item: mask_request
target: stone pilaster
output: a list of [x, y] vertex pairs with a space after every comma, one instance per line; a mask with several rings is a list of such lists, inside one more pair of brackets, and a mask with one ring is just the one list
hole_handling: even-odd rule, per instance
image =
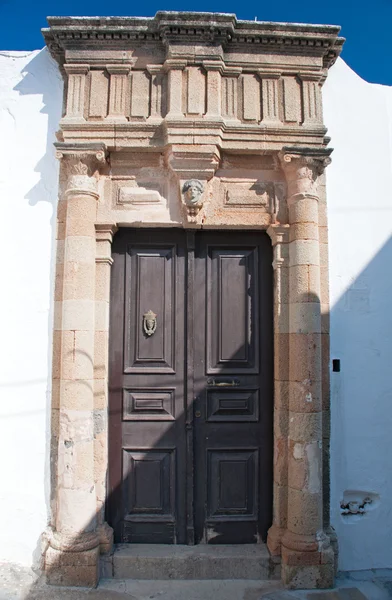
[[328, 151], [304, 149], [286, 149], [281, 156], [281, 163], [287, 182], [290, 231], [289, 254], [289, 397], [288, 442], [288, 498], [287, 527], [282, 540], [282, 574], [284, 582], [290, 587], [299, 588], [330, 587], [333, 583], [334, 572], [333, 555], [329, 540], [323, 530], [322, 459], [322, 376], [321, 343], [320, 276], [320, 251], [319, 244], [317, 179], [329, 160]]
[[49, 583], [59, 585], [96, 586], [98, 578], [99, 535], [97, 531], [96, 504], [96, 491], [94, 483], [94, 379], [95, 279], [96, 244], [94, 223], [96, 219], [98, 192], [98, 169], [106, 163], [104, 146], [100, 144], [73, 145], [57, 144], [57, 156], [62, 159], [61, 173], [64, 184], [64, 241], [59, 253], [59, 259], [63, 261], [63, 277], [57, 282], [54, 333], [54, 362], [57, 366], [54, 376], [58, 382], [57, 412], [57, 447], [54, 451], [54, 461], [57, 466], [56, 496], [53, 502], [54, 511], [49, 545], [45, 557], [45, 569]]
[[110, 75], [109, 98], [109, 110], [107, 118], [125, 122], [127, 121], [127, 112], [129, 115], [129, 100], [130, 96], [129, 89], [129, 75], [132, 65], [130, 64], [116, 64], [114, 65], [107, 65], [106, 68]]
[[260, 70], [259, 75], [262, 82], [262, 125], [275, 124], [280, 123], [279, 110], [279, 81], [281, 74], [277, 72], [275, 73], [271, 72], [265, 73]]
[[220, 118], [221, 114], [222, 97], [221, 94], [221, 83], [222, 61], [204, 61], [203, 65], [207, 73], [207, 107], [206, 118], [213, 119]]
[[322, 115], [321, 83], [322, 78], [319, 73], [312, 74], [310, 73], [301, 73], [299, 77], [302, 82], [302, 93], [303, 115], [303, 125], [306, 126], [322, 125], [323, 120]]
[[101, 554], [110, 552], [113, 544], [113, 530], [105, 521], [106, 484], [107, 480], [108, 458], [108, 368], [109, 326], [110, 276], [111, 266], [113, 262], [111, 255], [111, 246], [114, 234], [117, 230], [117, 226], [113, 223], [97, 223], [95, 227], [96, 233], [95, 284], [95, 328], [94, 351], [94, 454], [95, 458], [94, 465], [95, 469], [94, 476], [96, 489], [97, 511], [97, 529], [99, 537]]
[[69, 119], [81, 121], [85, 121], [85, 103], [87, 83], [87, 79], [90, 68], [89, 64], [65, 64], [64, 69], [68, 77], [67, 80], [67, 98], [65, 119]]
[[165, 119], [177, 119], [182, 118], [184, 114], [183, 103], [183, 88], [182, 84], [183, 78], [183, 71], [187, 65], [187, 61], [179, 59], [167, 59], [164, 65], [164, 69], [167, 73], [168, 79], [168, 112]]
[[274, 386], [275, 394], [274, 417], [274, 463], [273, 502], [273, 523], [268, 533], [267, 545], [272, 556], [280, 556], [282, 537], [287, 526], [287, 449], [289, 401], [288, 397], [289, 381], [289, 354], [288, 333], [289, 311], [289, 268], [288, 259], [289, 225], [271, 225], [267, 231], [271, 239], [274, 251], [273, 267], [274, 271]]

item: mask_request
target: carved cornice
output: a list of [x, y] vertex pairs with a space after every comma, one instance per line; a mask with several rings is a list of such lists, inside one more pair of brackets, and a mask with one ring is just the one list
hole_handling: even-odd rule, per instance
[[322, 57], [326, 68], [330, 67], [340, 53], [345, 39], [337, 37], [341, 28], [334, 26], [244, 21], [238, 20], [234, 14], [184, 12], [172, 12], [160, 11], [152, 18], [118, 17], [99, 18], [95, 17], [48, 17], [49, 28], [43, 29], [43, 34], [50, 51], [56, 60], [63, 63], [66, 50], [87, 47], [102, 47], [103, 43], [113, 48], [121, 48], [130, 41], [134, 43], [153, 44], [160, 42], [165, 46], [180, 42], [243, 48], [251, 46], [261, 47], [263, 52], [318, 56]]

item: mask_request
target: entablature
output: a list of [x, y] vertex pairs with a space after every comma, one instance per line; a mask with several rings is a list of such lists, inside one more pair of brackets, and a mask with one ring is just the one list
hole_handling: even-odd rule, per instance
[[338, 37], [339, 27], [334, 26], [238, 21], [234, 15], [206, 13], [158, 12], [154, 18], [112, 17], [102, 18], [48, 17], [50, 28], [43, 30], [47, 45], [63, 70], [66, 86], [65, 110], [60, 126], [64, 142], [105, 142], [109, 149], [150, 147], [161, 148], [171, 144], [213, 144], [222, 149], [245, 151], [247, 146], [252, 152], [278, 150], [294, 141], [298, 145], [322, 147], [326, 144], [322, 113], [321, 87], [326, 77], [328, 69], [340, 52], [344, 40]]

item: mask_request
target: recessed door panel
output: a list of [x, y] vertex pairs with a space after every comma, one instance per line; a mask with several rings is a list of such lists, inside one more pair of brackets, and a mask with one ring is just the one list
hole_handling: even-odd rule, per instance
[[258, 337], [254, 335], [254, 329], [258, 322], [258, 248], [229, 248], [210, 245], [208, 249], [207, 260], [207, 288], [208, 294], [207, 329], [207, 349], [208, 373], [233, 373], [238, 371], [257, 372], [258, 368]]
[[[126, 258], [126, 294], [128, 301], [126, 305], [125, 356], [124, 369], [126, 373], [163, 372], [174, 372], [175, 332], [175, 313], [176, 309], [175, 294], [176, 249], [174, 245], [167, 247], [138, 247], [130, 244]], [[148, 320], [148, 315], [151, 310], [151, 315], [155, 315], [152, 320]]]

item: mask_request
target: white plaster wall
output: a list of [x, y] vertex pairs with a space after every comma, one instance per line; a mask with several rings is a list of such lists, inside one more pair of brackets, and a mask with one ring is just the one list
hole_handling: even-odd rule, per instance
[[[342, 60], [337, 60], [324, 87], [324, 115], [335, 150], [327, 178], [329, 213], [331, 309], [331, 358], [341, 359], [341, 373], [331, 373], [332, 391], [332, 496], [331, 500], [332, 522], [339, 536], [341, 569], [365, 569], [392, 566], [392, 314], [392, 241], [392, 88], [369, 84], [359, 78]], [[0, 456], [2, 479], [0, 490], [0, 513], [2, 517], [0, 540], [0, 559], [30, 566], [39, 557], [39, 538], [47, 523], [49, 499], [49, 421], [55, 206], [57, 201], [58, 167], [52, 147], [61, 112], [62, 84], [57, 67], [44, 49], [30, 53], [0, 53], [0, 164], [1, 282], [7, 282], [0, 295], [1, 334], [0, 353]], [[381, 496], [365, 516], [344, 521], [340, 515], [340, 502], [346, 489]]]
[[[392, 567], [392, 242], [391, 238], [392, 226], [392, 88], [365, 82], [340, 59], [332, 68], [324, 88], [324, 118], [335, 149], [332, 156], [333, 161], [327, 172], [327, 193], [329, 220], [331, 326], [331, 358], [341, 359], [341, 373], [331, 372], [332, 403], [331, 476], [331, 503], [332, 523], [338, 534], [340, 553], [340, 569], [348, 570]], [[360, 499], [369, 492], [379, 495], [380, 499], [372, 504], [364, 516], [341, 518], [340, 503], [346, 490], [357, 492]]]
[[54, 133], [61, 115], [62, 93], [62, 82], [56, 66], [46, 50], [31, 52], [0, 52], [0, 187], [1, 259], [0, 263], [2, 288], [0, 296], [0, 464], [1, 479], [0, 494], [0, 560], [14, 562], [29, 566], [39, 558], [39, 537], [47, 525], [49, 496], [49, 457], [48, 453], [50, 384], [54, 233], [53, 226], [57, 195], [58, 166], [53, 151]]

